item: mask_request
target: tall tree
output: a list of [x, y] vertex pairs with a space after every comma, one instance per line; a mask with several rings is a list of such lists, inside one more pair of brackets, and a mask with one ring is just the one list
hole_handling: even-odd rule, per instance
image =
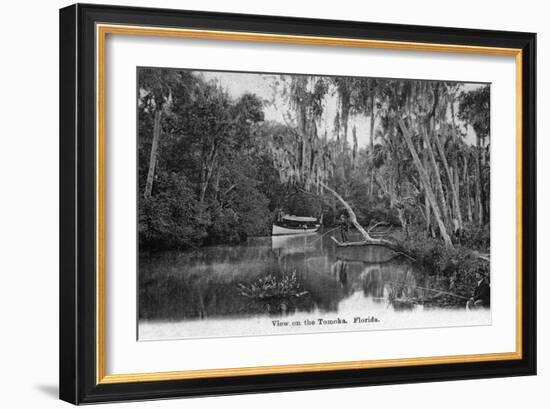
[[[371, 163], [373, 162], [375, 152], [374, 147], [376, 136], [377, 100], [379, 92], [380, 81], [374, 78], [363, 78], [359, 79], [354, 79], [353, 88], [355, 90], [352, 94], [352, 106], [356, 112], [368, 118], [369, 122], [369, 154], [371, 157]], [[374, 192], [375, 170], [371, 167], [369, 177], [369, 193], [371, 196]]]
[[173, 70], [163, 69], [141, 68], [138, 73], [139, 90], [141, 103], [147, 105], [147, 109], [153, 112], [153, 135], [149, 160], [149, 165], [144, 193], [145, 199], [150, 199], [152, 192], [157, 160], [159, 141], [162, 130], [162, 123], [163, 115], [171, 102], [171, 91], [178, 74]]
[[[433, 132], [433, 139], [440, 159], [447, 177], [447, 187], [450, 194], [453, 205], [452, 206], [453, 226], [455, 220], [460, 230], [463, 224], [458, 191], [459, 187], [447, 158], [447, 153], [441, 140], [443, 138], [451, 137], [453, 144], [456, 144], [455, 137], [454, 107], [456, 94], [454, 83], [451, 90], [448, 84], [442, 83], [434, 83], [440, 100], [439, 105], [440, 107], [435, 115], [434, 119], [437, 123], [438, 132]], [[451, 116], [451, 125], [448, 120], [449, 112]]]
[[485, 142], [490, 133], [490, 89], [489, 84], [476, 89], [461, 93], [460, 98], [458, 117], [462, 120], [474, 130], [476, 137], [475, 160], [474, 159], [475, 181], [476, 203], [478, 215], [477, 219], [480, 226], [485, 223], [485, 201], [487, 196], [483, 190], [482, 183], [482, 173], [481, 168], [483, 157], [483, 151], [485, 147]]
[[402, 118], [399, 118], [398, 123], [408, 147], [422, 182], [428, 199], [433, 210], [434, 216], [438, 225], [441, 236], [448, 247], [453, 247], [452, 241], [449, 235], [438, 206], [437, 201], [431, 187], [430, 181], [426, 172], [422, 165], [412, 141], [411, 135]]
[[[448, 209], [444, 193], [439, 169], [432, 146], [431, 135], [434, 129], [434, 113], [438, 103], [438, 95], [431, 84], [424, 82], [413, 83], [396, 80], [386, 80], [381, 83], [381, 93], [384, 97], [383, 103], [385, 107], [382, 113], [382, 124], [386, 132], [396, 127], [404, 141], [415, 168], [419, 176], [419, 182], [418, 189], [424, 191], [426, 202], [425, 218], [429, 229], [429, 222], [432, 212], [440, 234], [446, 245], [452, 247], [452, 242], [448, 233], [448, 226], [446, 216]], [[420, 158], [419, 151], [423, 150], [424, 164]], [[433, 185], [436, 189], [434, 192]]]

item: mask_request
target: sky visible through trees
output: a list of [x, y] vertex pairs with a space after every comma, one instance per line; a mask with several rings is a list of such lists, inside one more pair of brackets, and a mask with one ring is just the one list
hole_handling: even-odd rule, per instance
[[[284, 98], [280, 98], [273, 86], [279, 76], [276, 74], [264, 74], [233, 72], [205, 71], [201, 71], [200, 74], [206, 80], [216, 81], [230, 95], [234, 98], [238, 98], [245, 93], [253, 93], [266, 102], [264, 109], [265, 118], [272, 121], [283, 122], [289, 108]], [[353, 115], [349, 121], [352, 126], [356, 126], [359, 146], [364, 147], [369, 144], [370, 137], [369, 118], [362, 115]], [[329, 132], [332, 125], [338, 109], [338, 99], [336, 95], [328, 95], [326, 99], [324, 118], [324, 125]], [[465, 134], [464, 141], [472, 145], [476, 143], [476, 137], [472, 127], [457, 118], [457, 122], [464, 127]], [[461, 88], [464, 92], [477, 90], [485, 85], [480, 83], [462, 83]], [[454, 104], [458, 104], [457, 100]]]

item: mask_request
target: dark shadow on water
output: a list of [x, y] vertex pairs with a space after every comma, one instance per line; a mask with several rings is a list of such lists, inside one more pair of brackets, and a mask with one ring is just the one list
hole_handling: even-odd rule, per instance
[[59, 389], [58, 385], [35, 385], [35, 389], [43, 393], [43, 394], [55, 399], [58, 399], [59, 395]]

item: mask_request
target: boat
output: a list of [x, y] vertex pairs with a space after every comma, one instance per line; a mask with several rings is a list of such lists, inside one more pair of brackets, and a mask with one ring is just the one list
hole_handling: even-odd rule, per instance
[[277, 222], [273, 223], [272, 230], [272, 236], [291, 235], [295, 235], [314, 234], [320, 229], [320, 225], [317, 219], [313, 217], [308, 217], [289, 215], [283, 215]]

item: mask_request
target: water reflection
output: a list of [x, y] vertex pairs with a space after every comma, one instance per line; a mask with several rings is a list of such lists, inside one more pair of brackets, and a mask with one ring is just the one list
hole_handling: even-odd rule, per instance
[[[320, 313], [338, 312], [343, 303], [359, 296], [367, 301], [372, 314], [372, 305], [378, 305], [380, 309], [398, 311], [416, 309], [417, 305], [410, 301], [426, 295], [421, 287], [427, 287], [431, 278], [408, 260], [382, 247], [354, 248], [337, 248], [329, 237], [314, 234], [306, 236], [296, 236], [255, 238], [242, 245], [210, 247], [192, 251], [142, 254], [139, 261], [139, 318], [146, 320], [179, 321], [212, 318], [235, 318], [291, 315], [300, 312], [316, 311]], [[281, 282], [294, 272], [297, 290], [286, 293], [282, 291], [268, 297], [253, 297], [243, 295], [242, 288], [255, 288], [270, 274], [275, 282]]]

